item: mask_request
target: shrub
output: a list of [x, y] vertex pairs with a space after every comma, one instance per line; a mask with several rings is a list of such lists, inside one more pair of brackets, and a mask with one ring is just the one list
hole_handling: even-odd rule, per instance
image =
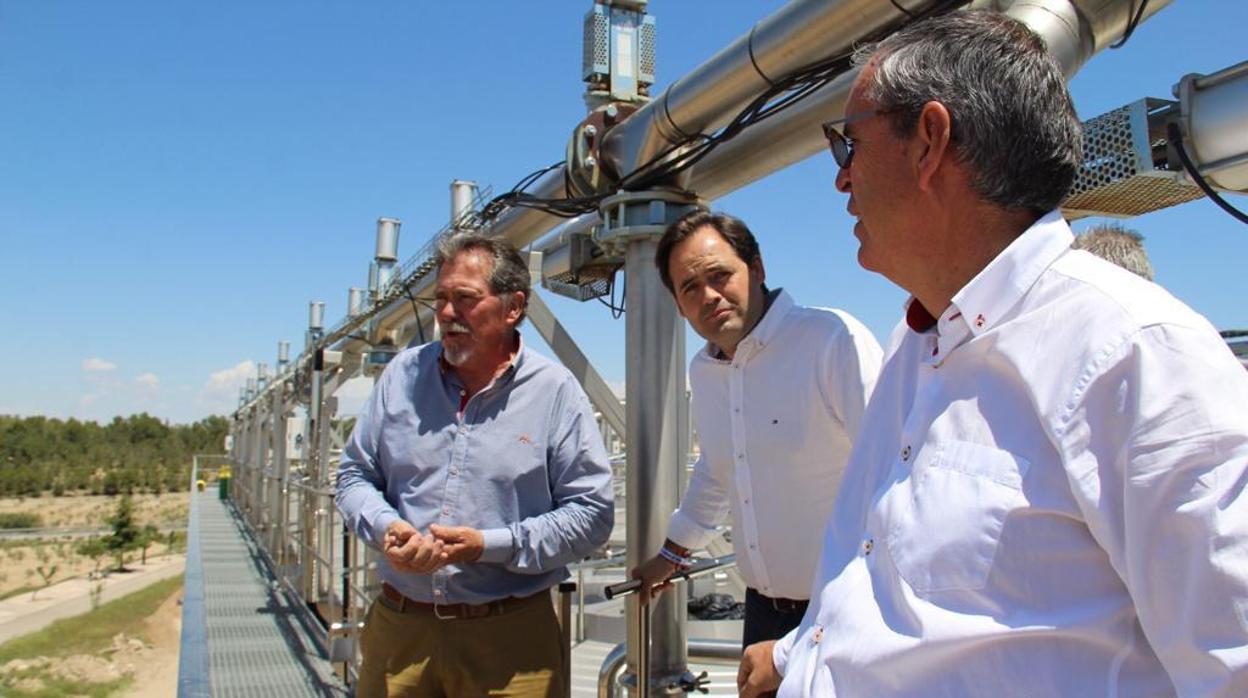
[[31, 512], [6, 512], [0, 514], [0, 529], [9, 529], [38, 528], [42, 527], [42, 519], [37, 513]]

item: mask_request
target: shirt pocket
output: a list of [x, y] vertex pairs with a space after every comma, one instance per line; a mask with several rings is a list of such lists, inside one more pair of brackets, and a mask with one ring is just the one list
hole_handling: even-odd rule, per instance
[[971, 591], [983, 588], [992, 567], [1006, 519], [1010, 513], [1028, 504], [1021, 486], [1030, 463], [1009, 451], [967, 442], [949, 441], [924, 446], [916, 458], [911, 477], [899, 484], [886, 539], [890, 554], [901, 577], [918, 593], [949, 591]]

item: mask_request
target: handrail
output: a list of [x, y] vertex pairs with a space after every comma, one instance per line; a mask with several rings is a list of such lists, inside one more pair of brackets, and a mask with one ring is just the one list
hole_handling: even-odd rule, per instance
[[[649, 654], [650, 636], [649, 609], [637, 603], [637, 612], [639, 617], [640, 641], [636, 671], [636, 681], [637, 695], [645, 698], [649, 697]], [[620, 672], [625, 665], [627, 656], [627, 643], [618, 646], [609, 653], [600, 670], [598, 689], [600, 698], [613, 698], [619, 681]], [[735, 555], [726, 555], [721, 557], [702, 559], [686, 569], [678, 571], [669, 578], [669, 583], [691, 580], [714, 572], [735, 565]], [[641, 590], [641, 581], [636, 579], [604, 587], [604, 595], [609, 599], [637, 593]], [[687, 644], [688, 657], [694, 656], [696, 646], [703, 657], [708, 653], [714, 653], [712, 658], [723, 658], [724, 648], [721, 643], [689, 640]], [[736, 659], [740, 657], [741, 648], [735, 645]]]
[[210, 660], [207, 642], [204, 583], [200, 547], [199, 522], [199, 497], [194, 486], [198, 473], [198, 464], [194, 462], [191, 474], [191, 492], [187, 534], [187, 545], [183, 597], [183, 611], [178, 670], [178, 698], [207, 698], [211, 695]]
[[[678, 571], [667, 580], [672, 582], [690, 580], [701, 577], [727, 567], [735, 566], [735, 554], [730, 554], [721, 557], [701, 559], [686, 569]], [[608, 600], [640, 592], [641, 581], [635, 579], [604, 587], [604, 594]]]

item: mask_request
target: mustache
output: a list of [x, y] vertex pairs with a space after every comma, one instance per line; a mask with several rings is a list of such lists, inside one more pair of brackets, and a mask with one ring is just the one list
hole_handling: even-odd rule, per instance
[[443, 327], [443, 332], [454, 332], [471, 333], [471, 331], [468, 327], [457, 321], [452, 321], [450, 324]]

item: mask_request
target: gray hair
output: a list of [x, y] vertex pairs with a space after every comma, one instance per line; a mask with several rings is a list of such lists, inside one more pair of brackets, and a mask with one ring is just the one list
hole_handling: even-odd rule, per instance
[[524, 294], [517, 326], [523, 322], [531, 294], [531, 276], [524, 257], [515, 246], [504, 240], [474, 232], [457, 232], [441, 237], [437, 242], [435, 255], [433, 260], [439, 274], [446, 263], [464, 253], [478, 251], [488, 255], [493, 262], [488, 281], [491, 292], [501, 297], [509, 308], [511, 303], [511, 293], [520, 292]]
[[1048, 54], [1044, 42], [1023, 24], [993, 11], [956, 11], [913, 23], [874, 45], [858, 49], [853, 59], [860, 66], [874, 59], [875, 69], [864, 95], [889, 117], [895, 135], [908, 139], [925, 104], [935, 101], [945, 105], [951, 116], [951, 138], [956, 156], [968, 168], [973, 189], [984, 199], [1006, 209], [1022, 209], [1041, 215], [1057, 207], [1069, 191], [1081, 161], [1081, 128], [1058, 63]]
[[1144, 248], [1142, 235], [1117, 224], [1107, 223], [1095, 226], [1075, 238], [1072, 248], [1086, 251], [1136, 274], [1150, 281], [1154, 280], [1154, 271]]

